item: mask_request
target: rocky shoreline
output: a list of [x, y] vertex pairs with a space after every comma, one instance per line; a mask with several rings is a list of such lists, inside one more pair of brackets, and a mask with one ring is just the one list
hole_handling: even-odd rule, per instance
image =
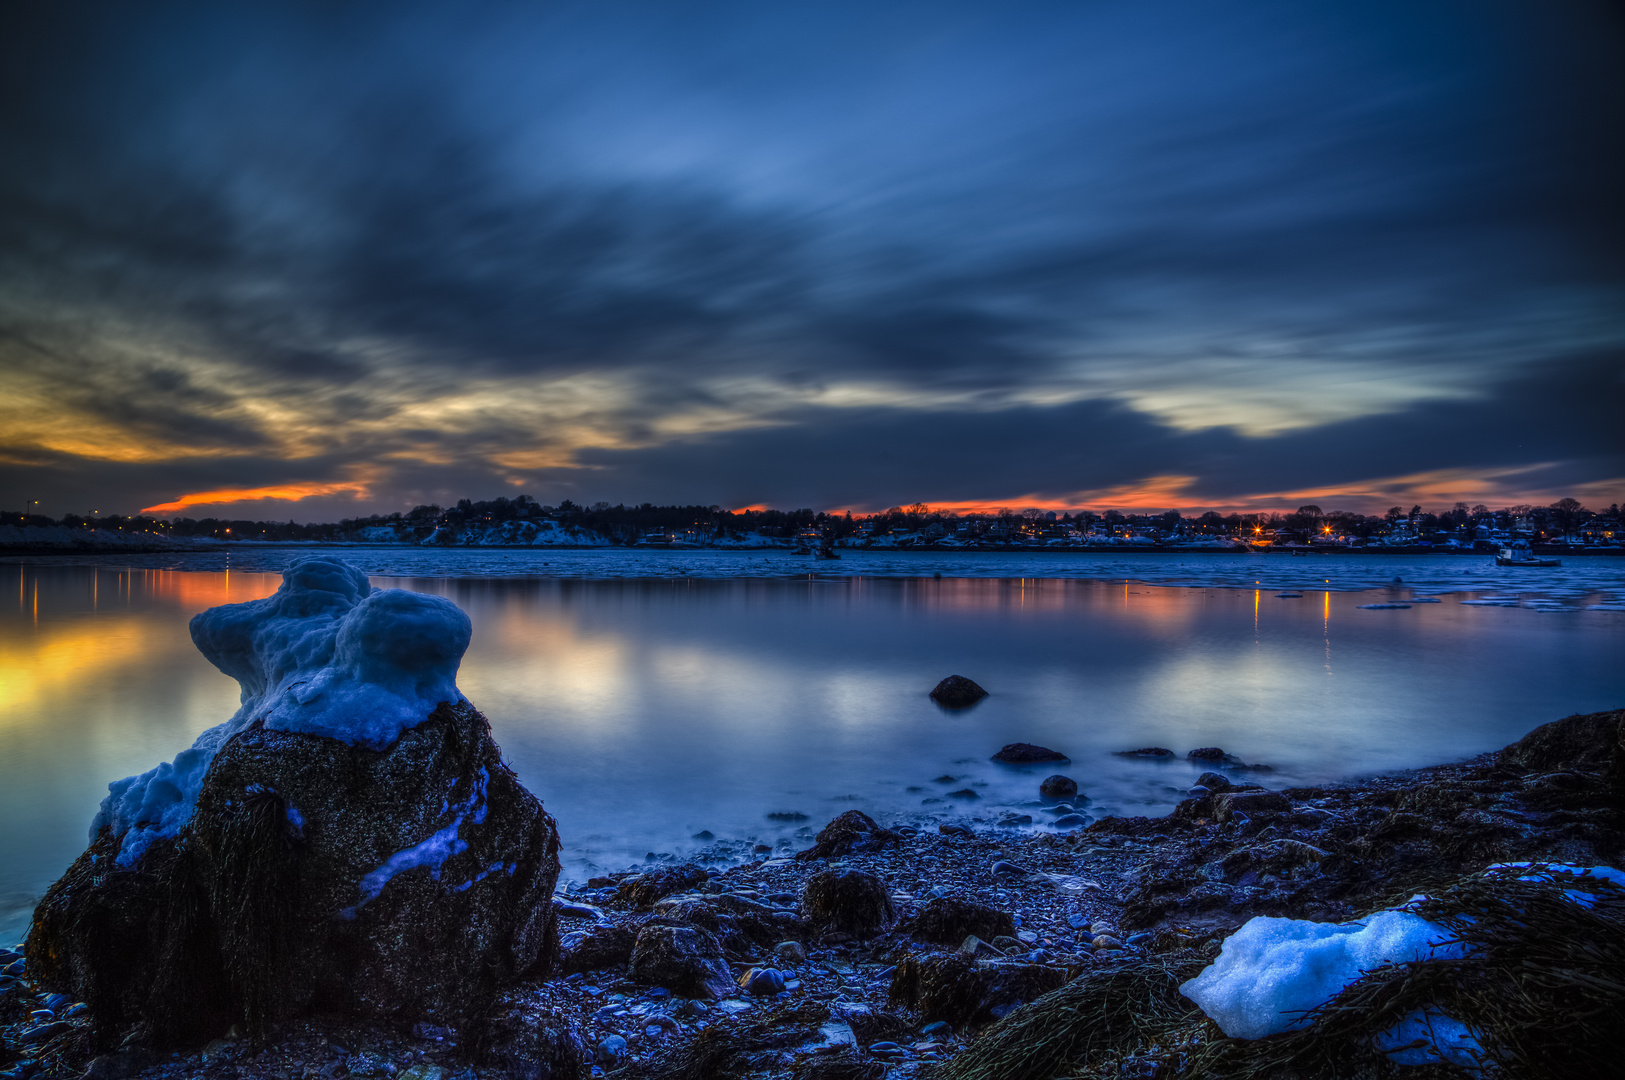
[[[550, 975], [511, 984], [465, 1025], [401, 1028], [315, 1012], [275, 1025], [257, 1042], [238, 1029], [199, 1046], [154, 1051], [140, 1025], [99, 1046], [91, 1009], [35, 979], [28, 962], [8, 954], [0, 981], [0, 1077], [197, 1077], [243, 1080], [357, 1076], [418, 1080], [563, 1080], [574, 1077], [793, 1077], [814, 1080], [991, 1076], [984, 1059], [1012, 1040], [1032, 1042], [1019, 1023], [1060, 997], [1159, 971], [1186, 978], [1214, 959], [1227, 935], [1256, 914], [1335, 922], [1358, 917], [1504, 861], [1618, 866], [1625, 851], [1625, 710], [1548, 723], [1502, 751], [1462, 763], [1331, 786], [1273, 791], [1231, 784], [1216, 774], [1165, 818], [1106, 818], [1066, 835], [946, 826], [935, 832], [886, 828], [853, 811], [830, 823], [807, 852], [724, 868], [687, 864], [598, 878], [553, 898], [560, 945]], [[1125, 1076], [1248, 1075], [1240, 1071], [1187, 1071], [1202, 1049], [1233, 1043], [1189, 1004], [1166, 994], [1161, 1007], [1183, 1022], [1178, 1042], [1104, 1024], [1088, 1058], [1049, 1075]]]

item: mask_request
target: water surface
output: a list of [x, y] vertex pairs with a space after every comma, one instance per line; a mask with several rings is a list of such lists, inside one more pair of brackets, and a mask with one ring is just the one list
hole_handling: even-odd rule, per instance
[[[1184, 752], [1212, 744], [1276, 770], [1261, 777], [1271, 787], [1459, 759], [1499, 747], [1546, 719], [1625, 704], [1625, 613], [1585, 609], [1609, 594], [1572, 594], [1562, 611], [1462, 604], [1485, 593], [1456, 593], [1404, 609], [1369, 610], [1362, 603], [1424, 600], [1403, 586], [1362, 593], [1300, 587], [1300, 598], [1276, 597], [1277, 588], [1168, 587], [1134, 582], [1044, 578], [672, 577], [627, 580], [475, 575], [454, 561], [459, 576], [375, 577], [375, 584], [445, 594], [470, 612], [475, 634], [458, 683], [489, 717], [508, 760], [561, 823], [568, 875], [623, 868], [654, 852], [691, 853], [708, 845], [693, 834], [709, 830], [720, 844], [780, 843], [852, 806], [886, 819], [994, 819], [1012, 810], [1050, 820], [1034, 803], [1038, 781], [1053, 770], [1071, 774], [1089, 796], [1088, 814], [1165, 812], [1200, 770], [1184, 760], [1164, 764], [1113, 757], [1111, 751], [1153, 744]], [[40, 561], [0, 567], [0, 725], [0, 941], [20, 935], [34, 901], [81, 849], [106, 783], [168, 759], [237, 708], [237, 687], [192, 648], [186, 622], [205, 607], [270, 594], [278, 573], [121, 569]], [[976, 678], [993, 696], [964, 713], [939, 710], [925, 693], [950, 672]], [[987, 759], [1010, 741], [1038, 742], [1071, 755], [1069, 766], [1014, 770]], [[971, 803], [942, 798], [967, 786], [981, 796]], [[805, 823], [767, 818], [769, 813], [806, 814]]]

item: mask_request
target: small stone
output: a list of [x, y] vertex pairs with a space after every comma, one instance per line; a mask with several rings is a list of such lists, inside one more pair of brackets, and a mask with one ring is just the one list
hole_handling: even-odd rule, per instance
[[1099, 934], [1095, 936], [1093, 943], [1097, 949], [1120, 949], [1123, 943], [1117, 938], [1108, 934]]
[[937, 1021], [926, 1025], [919, 1031], [922, 1037], [932, 1038], [945, 1037], [950, 1033], [950, 1026], [945, 1022], [941, 1021]]
[[950, 709], [963, 709], [975, 704], [987, 696], [988, 692], [973, 681], [965, 677], [957, 675], [950, 675], [942, 680], [930, 693], [930, 697], [943, 707]]
[[425, 1062], [415, 1064], [398, 1075], [396, 1080], [445, 1080], [447, 1073], [445, 1067]]
[[781, 963], [792, 966], [796, 966], [805, 963], [807, 959], [805, 947], [799, 941], [784, 941], [776, 945], [773, 950], [774, 958]]
[[995, 948], [1008, 955], [1022, 950], [1022, 943], [1019, 939], [1009, 936], [998, 936], [992, 942]]
[[710, 841], [715, 839], [715, 834], [708, 830], [702, 830], [692, 835], [692, 839], [703, 841]]
[[1076, 813], [1071, 813], [1060, 816], [1054, 820], [1053, 825], [1059, 828], [1075, 828], [1089, 824], [1089, 818]]
[[1233, 786], [1228, 779], [1220, 774], [1212, 771], [1208, 771], [1201, 774], [1195, 782], [1197, 786], [1204, 787], [1215, 793], [1227, 790]]
[[966, 827], [953, 824], [943, 824], [938, 826], [939, 833], [946, 836], [952, 836], [975, 837], [973, 831]]
[[757, 844], [753, 846], [752, 851], [755, 854], [762, 854], [771, 853], [773, 849], [772, 845], [762, 844]]
[[1098, 920], [1089, 925], [1090, 931], [1095, 934], [1101, 934], [1113, 932], [1112, 924], [1102, 920]]
[[1006, 745], [992, 756], [992, 760], [1014, 764], [1021, 764], [1071, 760], [1061, 752], [1049, 748], [1027, 743], [1013, 743]]
[[1187, 755], [1187, 759], [1202, 761], [1223, 761], [1227, 754], [1219, 747], [1205, 747], [1190, 751]]
[[1131, 935], [1126, 939], [1126, 943], [1130, 946], [1139, 946], [1147, 943], [1151, 940], [1153, 935], [1148, 932], [1142, 932]]
[[900, 1044], [890, 1041], [881, 1041], [872, 1044], [867, 1048], [870, 1053], [879, 1056], [898, 1056], [904, 1054], [905, 1050]]
[[1037, 943], [1038, 938], [1036, 931], [1027, 930], [1019, 930], [1015, 936], [1022, 942], [1029, 944]]
[[975, 959], [1001, 957], [1006, 954], [994, 945], [974, 935], [969, 935], [964, 940], [959, 949], [960, 953]]
[[619, 1035], [609, 1035], [598, 1043], [597, 1051], [609, 1062], [616, 1063], [626, 1056], [628, 1049], [628, 1044], [625, 1038]]
[[24, 1046], [33, 1046], [38, 1043], [47, 1043], [65, 1031], [73, 1031], [73, 1025], [65, 1020], [53, 1020], [49, 1023], [39, 1023], [19, 1031], [16, 1040]]
[[971, 788], [966, 788], [947, 793], [947, 797], [968, 800], [975, 800], [980, 798], [979, 794]]
[[1003, 827], [1017, 827], [1031, 824], [1033, 820], [1031, 814], [1006, 813], [1000, 817], [998, 824]]
[[1041, 797], [1053, 799], [1066, 799], [1075, 796], [1078, 792], [1078, 784], [1071, 778], [1060, 774], [1056, 774], [1048, 777], [1041, 782], [1039, 789]]
[[756, 996], [769, 996], [785, 991], [785, 980], [782, 973], [773, 968], [752, 968], [739, 978], [739, 985], [748, 992]]
[[1067, 921], [1069, 926], [1075, 929], [1087, 929], [1089, 925], [1089, 921], [1087, 917], [1081, 914], [1074, 914], [1067, 917]]

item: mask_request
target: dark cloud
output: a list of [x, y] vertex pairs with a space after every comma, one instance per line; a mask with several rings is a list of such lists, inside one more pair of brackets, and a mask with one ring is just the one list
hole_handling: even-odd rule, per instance
[[[810, 20], [781, 9], [722, 5], [682, 20], [649, 6], [490, 6], [459, 19], [423, 5], [15, 5], [0, 16], [0, 359], [8, 380], [80, 424], [240, 456], [146, 464], [163, 499], [206, 483], [237, 487], [373, 471], [383, 504], [455, 483], [607, 484], [614, 498], [873, 503], [1077, 491], [1167, 474], [1199, 476], [1203, 495], [1321, 486], [1425, 471], [1574, 461], [1573, 483], [1618, 459], [1595, 448], [1597, 419], [1523, 441], [1468, 429], [1516, 431], [1527, 418], [1484, 411], [1514, 401], [1585, 416], [1597, 394], [1597, 352], [1625, 340], [1625, 54], [1618, 10], [1603, 5], [1379, 4], [1339, 11], [1258, 4], [1229, 12], [1062, 5], [831, 6]], [[78, 464], [29, 426], [0, 437], [0, 455], [50, 464], [63, 490], [101, 490], [114, 467], [87, 451]], [[578, 423], [519, 407], [528, 387], [572, 375], [598, 381]], [[1300, 398], [1306, 415], [1358, 416], [1254, 439], [1266, 390]], [[581, 471], [541, 473], [491, 464], [517, 451], [602, 446], [606, 430], [629, 449], [578, 449]], [[1159, 420], [1149, 390], [1173, 388], [1209, 408], [1197, 433]], [[711, 408], [744, 429], [675, 439], [672, 418]], [[796, 406], [797, 397], [855, 385], [857, 405]], [[479, 387], [478, 423], [443, 419]]]

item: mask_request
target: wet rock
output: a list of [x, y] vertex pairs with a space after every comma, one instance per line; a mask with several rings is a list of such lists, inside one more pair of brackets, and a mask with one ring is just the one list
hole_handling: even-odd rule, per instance
[[804, 945], [797, 941], [785, 941], [777, 944], [773, 950], [774, 958], [782, 964], [790, 966], [797, 966], [807, 962], [807, 954]]
[[1202, 773], [1195, 782], [1196, 786], [1204, 787], [1213, 793], [1220, 793], [1230, 790], [1234, 785], [1224, 776], [1216, 772], [1208, 771]]
[[1114, 752], [1115, 756], [1150, 758], [1155, 759], [1165, 759], [1174, 757], [1174, 752], [1168, 749], [1159, 747], [1145, 747], [1132, 750]]
[[574, 1019], [550, 1009], [533, 989], [515, 989], [504, 993], [495, 1000], [475, 1036], [474, 1047], [478, 1060], [486, 1067], [480, 1071], [483, 1078], [493, 1072], [509, 1080], [583, 1080], [588, 1075], [585, 1063], [587, 1044], [581, 1028]]
[[992, 760], [1014, 764], [1020, 764], [1070, 761], [1067, 756], [1055, 750], [1029, 743], [1013, 743], [1006, 745], [993, 755]]
[[1052, 823], [1057, 828], [1069, 829], [1082, 827], [1089, 824], [1089, 820], [1086, 816], [1074, 813], [1070, 813], [1056, 817]]
[[1188, 759], [1199, 761], [1209, 761], [1220, 762], [1224, 761], [1227, 755], [1220, 747], [1205, 747], [1190, 751], [1187, 755]]
[[618, 1064], [628, 1053], [628, 1043], [624, 1037], [617, 1035], [610, 1035], [603, 1039], [597, 1046], [597, 1053], [602, 1056], [605, 1063], [611, 1065]]
[[942, 680], [928, 695], [941, 706], [951, 709], [961, 709], [975, 704], [987, 696], [988, 692], [970, 679], [957, 675], [952, 675]]
[[1282, 792], [1232, 792], [1218, 795], [1213, 798], [1214, 818], [1221, 822], [1231, 822], [1242, 814], [1249, 820], [1262, 813], [1283, 813], [1292, 810], [1292, 800]]
[[854, 870], [822, 871], [808, 878], [801, 897], [801, 915], [812, 928], [842, 932], [863, 938], [895, 921], [895, 911], [886, 886], [877, 876]]
[[114, 863], [121, 842], [107, 826], [40, 903], [28, 946], [39, 981], [89, 1002], [103, 1047], [133, 1023], [147, 1023], [158, 1046], [198, 1041], [241, 1021], [250, 1033], [320, 1002], [325, 1010], [402, 1024], [427, 1016], [454, 1023], [472, 1017], [500, 987], [550, 967], [558, 948], [551, 896], [559, 868], [555, 822], [503, 763], [485, 718], [465, 701], [443, 703], [381, 752], [331, 738], [251, 725], [224, 742], [204, 777], [195, 811], [178, 836], [153, 841], [129, 870]]
[[974, 959], [980, 959], [1005, 956], [1005, 950], [973, 934], [965, 938], [957, 950], [959, 954]]
[[814, 846], [798, 854], [795, 858], [803, 860], [836, 858], [856, 853], [877, 851], [898, 844], [901, 838], [893, 831], [883, 828], [861, 811], [852, 810], [843, 813], [826, 825], [816, 836]]
[[1070, 799], [1077, 795], [1079, 789], [1075, 780], [1064, 775], [1056, 774], [1046, 778], [1041, 782], [1039, 790], [1042, 797], [1049, 799]]
[[967, 788], [947, 793], [947, 797], [965, 800], [976, 800], [981, 797], [974, 789]]
[[1006, 960], [976, 960], [957, 954], [909, 955], [898, 965], [889, 993], [889, 1004], [916, 1008], [924, 1022], [944, 1022], [956, 1027], [980, 1025], [996, 1018], [996, 1011], [1005, 1011], [1019, 1003], [1029, 1002], [1065, 984], [1069, 976], [1065, 968]]
[[916, 939], [942, 945], [958, 946], [966, 937], [973, 935], [989, 941], [999, 936], [1014, 936], [1016, 929], [1011, 914], [992, 907], [950, 897], [938, 897], [931, 900], [901, 924], [900, 929]]
[[556, 969], [561, 976], [623, 965], [630, 960], [638, 936], [631, 928], [612, 925], [606, 925], [565, 935], [561, 940], [561, 955]]
[[1579, 768], [1600, 772], [1610, 766], [1621, 739], [1625, 737], [1625, 709], [1573, 716], [1542, 725], [1499, 753], [1501, 764], [1528, 771]]
[[714, 999], [726, 997], [733, 990], [733, 980], [721, 945], [712, 934], [702, 928], [659, 925], [646, 925], [638, 934], [630, 959], [630, 974], [634, 981], [660, 986], [684, 997]]
[[612, 902], [627, 905], [636, 910], [649, 910], [658, 901], [667, 896], [694, 888], [708, 880], [709, 876], [705, 869], [694, 864], [681, 864], [676, 866], [658, 868], [628, 878], [620, 883]]
[[784, 991], [786, 982], [783, 973], [774, 968], [750, 968], [738, 981], [738, 985], [754, 996], [771, 996]]
[[938, 826], [938, 831], [941, 835], [948, 836], [958, 836], [963, 837], [972, 838], [976, 835], [972, 830], [964, 826], [949, 823], [951, 824], [942, 824]]

